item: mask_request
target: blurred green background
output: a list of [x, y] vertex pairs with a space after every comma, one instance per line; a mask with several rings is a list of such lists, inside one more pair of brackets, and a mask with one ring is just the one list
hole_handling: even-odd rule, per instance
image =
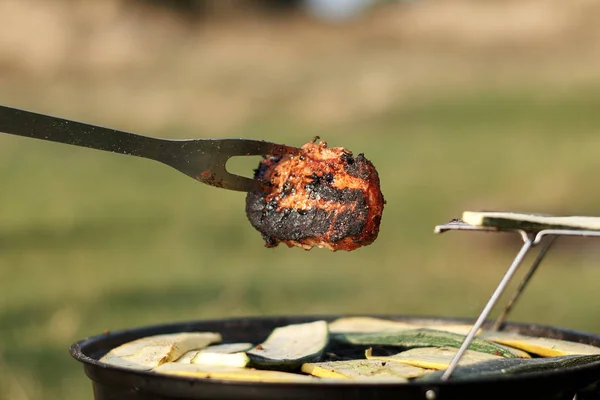
[[[521, 244], [516, 236], [467, 233], [432, 234], [434, 226], [460, 216], [463, 210], [491, 209], [561, 214], [600, 215], [600, 46], [599, 3], [583, 0], [566, 2], [538, 0], [485, 1], [470, 0], [381, 2], [346, 20], [320, 19], [298, 7], [267, 7], [267, 2], [172, 2], [166, 6], [157, 1], [68, 1], [2, 0], [0, 6], [0, 103], [143, 134], [169, 138], [240, 137], [270, 140], [298, 146], [319, 135], [331, 145], [363, 153], [377, 166], [387, 202], [378, 241], [351, 253], [266, 247], [244, 215], [244, 194], [214, 189], [152, 161], [4, 135], [0, 142], [0, 399], [91, 399], [91, 386], [80, 365], [67, 354], [70, 343], [109, 330], [193, 319], [254, 315], [326, 313], [389, 313], [476, 317]], [[559, 240], [510, 318], [600, 333], [599, 313], [600, 255], [597, 239]], [[240, 161], [233, 167], [248, 174], [257, 161]]]

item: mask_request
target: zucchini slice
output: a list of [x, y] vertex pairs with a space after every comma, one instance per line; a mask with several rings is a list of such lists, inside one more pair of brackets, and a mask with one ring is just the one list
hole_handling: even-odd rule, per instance
[[[367, 350], [365, 355], [368, 360], [376, 360], [385, 361], [393, 363], [400, 363], [427, 369], [447, 369], [452, 359], [459, 349], [443, 347], [429, 347], [427, 348], [416, 348], [402, 352], [393, 356], [373, 356], [371, 349]], [[476, 351], [466, 350], [458, 365], [468, 365], [485, 361], [502, 359], [502, 357]]]
[[404, 364], [390, 362], [377, 360], [351, 360], [347, 361], [339, 361], [303, 364], [301, 368], [302, 372], [321, 378], [332, 378], [360, 380], [374, 379], [381, 380], [391, 380], [397, 382], [405, 382], [410, 379], [422, 376], [430, 371], [428, 370]]
[[[487, 379], [491, 377], [495, 377], [515, 374], [543, 372], [583, 366], [600, 362], [600, 355], [595, 354], [593, 355], [575, 355], [546, 358], [518, 359], [503, 359], [487, 361], [466, 366], [459, 366], [454, 370], [451, 380], [464, 380]], [[416, 379], [419, 381], [438, 381], [441, 377], [444, 371], [437, 371]]]
[[299, 369], [303, 363], [319, 361], [328, 343], [329, 337], [328, 325], [326, 321], [316, 321], [308, 323], [297, 324], [276, 328], [266, 340], [266, 341], [247, 352], [247, 354], [251, 361], [251, 366], [256, 368], [286, 371], [290, 371]]
[[536, 214], [531, 214], [508, 212], [479, 212], [465, 211], [462, 216], [462, 220], [469, 225], [491, 227], [502, 229], [521, 229], [526, 231], [535, 232], [547, 229], [591, 230], [597, 231], [600, 230], [600, 217], [572, 216], [564, 216], [560, 217]]
[[545, 357], [552, 357], [570, 355], [581, 355], [600, 354], [600, 348], [585, 344], [555, 339], [534, 337], [508, 332], [483, 332], [480, 336], [490, 341], [507, 346], [522, 350], [529, 353]]
[[176, 362], [181, 363], [191, 363], [192, 361], [200, 352], [205, 353], [209, 353], [228, 354], [247, 351], [254, 346], [250, 343], [226, 343], [224, 344], [212, 345], [205, 348], [201, 350], [196, 350], [190, 351], [183, 355], [183, 356], [176, 360]]
[[[355, 345], [361, 345], [372, 346], [376, 345], [395, 346], [407, 348], [426, 347], [442, 347], [459, 348], [464, 340], [465, 335], [428, 329], [418, 329], [393, 332], [365, 333], [339, 333], [331, 335], [331, 340], [333, 341]], [[471, 350], [490, 354], [507, 358], [514, 358], [518, 356], [504, 346], [500, 346], [493, 342], [475, 338], [468, 349]]]
[[101, 362], [121, 367], [139, 370], [149, 370], [162, 364], [174, 361], [178, 359], [183, 355], [192, 350], [201, 349], [211, 344], [222, 340], [221, 334], [212, 332], [196, 333], [186, 333], [166, 334], [147, 337], [129, 342], [113, 349], [99, 360]]
[[430, 329], [467, 335], [472, 326], [467, 324], [445, 324], [441, 323], [435, 324], [434, 323], [424, 324], [408, 323], [400, 321], [395, 321], [371, 317], [343, 317], [329, 323], [329, 329], [331, 333], [365, 333], [422, 329]]

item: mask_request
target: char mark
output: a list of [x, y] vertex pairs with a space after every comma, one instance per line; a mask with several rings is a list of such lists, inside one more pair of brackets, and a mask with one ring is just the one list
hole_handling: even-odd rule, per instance
[[266, 242], [267, 247], [274, 247], [278, 241], [290, 240], [299, 242], [306, 239], [320, 237], [332, 242], [336, 242], [347, 237], [356, 237], [360, 235], [366, 224], [366, 215], [363, 215], [366, 205], [363, 193], [357, 190], [343, 189], [336, 189], [328, 187], [323, 193], [323, 198], [327, 197], [334, 201], [348, 205], [354, 204], [343, 211], [331, 211], [314, 207], [307, 209], [282, 209], [278, 211], [276, 201], [267, 202], [265, 194], [247, 193], [246, 212], [252, 225], [261, 232]]
[[342, 160], [344, 163], [344, 168], [346, 172], [350, 175], [363, 180], [368, 180], [370, 176], [370, 171], [369, 167], [373, 165], [364, 157], [362, 153], [357, 156], [353, 158], [352, 156], [346, 154], [342, 155]]

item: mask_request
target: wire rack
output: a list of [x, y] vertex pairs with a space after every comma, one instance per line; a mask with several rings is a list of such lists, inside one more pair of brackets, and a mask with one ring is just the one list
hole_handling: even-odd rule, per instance
[[562, 236], [595, 237], [600, 237], [600, 231], [583, 229], [557, 229], [527, 230], [520, 228], [504, 228], [470, 225], [456, 218], [448, 223], [436, 226], [433, 232], [440, 234], [449, 231], [494, 232], [513, 232], [519, 234], [523, 242], [522, 246], [470, 330], [456, 354], [442, 376], [442, 380], [449, 380], [465, 352], [472, 342], [477, 332], [485, 321], [503, 293], [526, 256], [534, 248], [539, 248], [537, 256], [512, 297], [499, 315], [492, 326], [491, 330], [498, 330], [507, 317], [522, 294], [557, 237]]

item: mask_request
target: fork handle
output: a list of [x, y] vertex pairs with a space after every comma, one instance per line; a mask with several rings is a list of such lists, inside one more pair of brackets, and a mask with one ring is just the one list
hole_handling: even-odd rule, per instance
[[169, 153], [166, 148], [171, 141], [143, 136], [116, 130], [68, 120], [8, 107], [0, 105], [0, 132], [21, 136], [101, 150], [117, 153], [142, 157], [164, 162]]

